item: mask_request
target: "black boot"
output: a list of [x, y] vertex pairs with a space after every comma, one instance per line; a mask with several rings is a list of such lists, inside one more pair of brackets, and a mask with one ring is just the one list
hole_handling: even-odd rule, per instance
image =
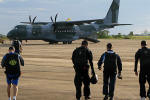
[[80, 100], [80, 98], [75, 99], [78, 100]]
[[113, 96], [112, 98], [111, 96], [109, 100], [113, 100]]
[[105, 95], [104, 99], [102, 100], [108, 100], [108, 95]]
[[91, 96], [87, 96], [86, 98], [85, 96], [85, 100], [91, 99]]

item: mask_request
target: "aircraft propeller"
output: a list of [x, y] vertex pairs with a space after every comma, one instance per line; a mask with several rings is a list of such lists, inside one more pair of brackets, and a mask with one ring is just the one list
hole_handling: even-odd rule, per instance
[[32, 21], [31, 16], [29, 16], [29, 20], [30, 24], [34, 24], [35, 22], [36, 17], [37, 19], [37, 16], [34, 17]]
[[51, 20], [53, 24], [54, 28], [53, 32], [54, 30], [54, 33], [57, 28], [56, 23], [58, 15], [58, 12], [55, 17], [55, 19], [54, 21], [52, 16], [51, 15]]

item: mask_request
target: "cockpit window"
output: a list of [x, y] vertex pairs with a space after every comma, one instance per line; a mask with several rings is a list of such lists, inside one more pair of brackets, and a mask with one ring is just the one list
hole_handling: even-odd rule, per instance
[[23, 25], [18, 25], [14, 28], [25, 28], [27, 26]]
[[18, 27], [13, 28], [16, 29], [18, 29]]

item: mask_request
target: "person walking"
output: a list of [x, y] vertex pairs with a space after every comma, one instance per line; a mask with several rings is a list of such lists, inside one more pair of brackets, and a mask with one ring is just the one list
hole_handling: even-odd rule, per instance
[[79, 100], [80, 100], [81, 96], [81, 92], [82, 82], [84, 85], [84, 92], [85, 100], [87, 100], [91, 98], [90, 95], [91, 94], [90, 91], [90, 83], [89, 70], [89, 66], [88, 62], [90, 63], [91, 69], [93, 75], [95, 74], [93, 66], [93, 57], [92, 53], [88, 48], [88, 42], [86, 41], [82, 41], [82, 42], [81, 46], [77, 48], [73, 51], [72, 58], [72, 63], [73, 61], [75, 71], [75, 75], [74, 82], [76, 90], [76, 99]]
[[117, 66], [118, 68], [118, 78], [121, 79], [122, 79], [121, 73], [122, 69], [122, 63], [120, 58], [118, 54], [115, 53], [112, 49], [112, 45], [113, 44], [109, 43], [107, 45], [107, 51], [101, 55], [101, 56], [98, 62], [98, 69], [100, 70], [102, 69], [101, 66], [104, 62], [103, 80], [103, 93], [105, 96], [104, 95], [104, 100], [108, 100], [108, 98], [110, 98], [109, 100], [113, 100], [115, 87], [116, 78], [117, 70]]
[[12, 43], [12, 45], [15, 49], [15, 53], [21, 54], [20, 53], [22, 52], [22, 45], [20, 41], [18, 40], [14, 40]]
[[[147, 96], [149, 99], [150, 100], [150, 50], [148, 47], [147, 49], [147, 44], [145, 40], [142, 41], [141, 42], [141, 49], [138, 50], [135, 55], [135, 66], [134, 71], [136, 76], [138, 76], [138, 72], [137, 70], [138, 64], [138, 60], [140, 60], [140, 71], [139, 76], [140, 92], [141, 100], [145, 100]], [[147, 81], [149, 85], [149, 89], [147, 93], [146, 92], [145, 86], [146, 82]]]
[[3, 58], [1, 62], [2, 69], [3, 68], [5, 68], [5, 72], [7, 81], [7, 91], [8, 97], [9, 99], [7, 100], [11, 100], [10, 90], [13, 84], [13, 100], [16, 100], [16, 98], [18, 90], [18, 84], [19, 78], [21, 74], [21, 72], [20, 65], [24, 66], [24, 62], [23, 58], [18, 54], [13, 52], [16, 50], [12, 47], [9, 47], [9, 53], [6, 54]]

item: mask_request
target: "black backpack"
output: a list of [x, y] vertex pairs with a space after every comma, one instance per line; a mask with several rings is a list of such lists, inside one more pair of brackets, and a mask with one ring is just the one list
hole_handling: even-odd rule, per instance
[[117, 64], [116, 65], [117, 61], [117, 57], [115, 53], [109, 53], [105, 52], [105, 56], [104, 65], [105, 70], [114, 71], [116, 70]]
[[73, 53], [72, 58], [73, 64], [76, 65], [86, 65], [88, 61], [87, 60], [87, 49], [84, 47], [78, 47], [80, 48], [76, 48]]
[[150, 49], [146, 48], [147, 49], [142, 50], [141, 54], [142, 64], [145, 65], [150, 65]]
[[19, 61], [18, 54], [7, 54], [6, 57], [5, 65], [6, 69], [5, 73], [6, 71], [6, 74], [15, 74], [20, 73], [20, 68]]

